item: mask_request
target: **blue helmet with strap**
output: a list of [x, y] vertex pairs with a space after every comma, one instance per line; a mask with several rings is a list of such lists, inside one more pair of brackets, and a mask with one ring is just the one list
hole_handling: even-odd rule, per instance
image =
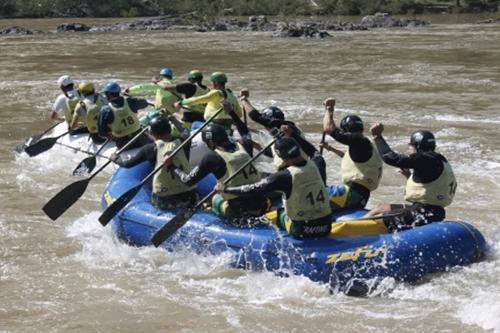
[[172, 77], [173, 75], [173, 71], [172, 69], [167, 67], [168, 68], [162, 68], [160, 71], [159, 75], [161, 76], [168, 77]]
[[121, 89], [118, 83], [114, 81], [109, 81], [104, 87], [103, 91], [105, 92], [103, 93], [113, 93], [117, 94], [120, 93]]

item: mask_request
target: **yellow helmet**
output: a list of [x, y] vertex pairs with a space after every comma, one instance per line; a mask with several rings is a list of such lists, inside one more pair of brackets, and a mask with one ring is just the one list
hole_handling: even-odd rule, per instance
[[78, 89], [82, 94], [89, 94], [94, 92], [95, 91], [95, 87], [93, 83], [89, 82], [83, 82], [79, 84]]

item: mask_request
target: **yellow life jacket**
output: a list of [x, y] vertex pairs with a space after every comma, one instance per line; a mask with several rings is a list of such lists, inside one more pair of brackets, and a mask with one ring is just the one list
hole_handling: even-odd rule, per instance
[[102, 99], [98, 94], [95, 103], [88, 98], [86, 98], [79, 103], [74, 113], [78, 113], [80, 115], [89, 131], [89, 133], [94, 134], [98, 132], [98, 125], [97, 125], [99, 113], [103, 105]]
[[[171, 196], [191, 191], [196, 187], [186, 185], [179, 180], [174, 174], [173, 172], [169, 172], [167, 167], [163, 166], [158, 173], [154, 174], [152, 192], [158, 196]], [[157, 150], [156, 161], [156, 167], [162, 164], [168, 155], [172, 152], [181, 144], [180, 140], [175, 140], [170, 142], [166, 142], [162, 140], [156, 140], [155, 142]], [[184, 152], [180, 150], [173, 158], [174, 165], [188, 172], [189, 164]]]
[[418, 183], [413, 180], [413, 175], [407, 179], [405, 194], [405, 200], [414, 203], [419, 203], [445, 207], [451, 204], [455, 194], [457, 183], [454, 173], [449, 163], [443, 161], [444, 166], [441, 175], [435, 180], [429, 183]]
[[360, 184], [369, 190], [374, 191], [379, 185], [382, 175], [382, 169], [383, 163], [377, 149], [372, 145], [372, 156], [368, 161], [361, 163], [353, 161], [349, 153], [349, 150], [346, 151], [342, 159], [341, 166], [341, 174], [342, 182], [347, 185], [354, 183]]
[[[197, 84], [195, 84], [196, 88], [196, 90], [193, 96], [190, 97], [194, 97], [201, 96], [207, 94], [210, 90], [208, 87], [204, 88], [203, 88]], [[189, 109], [198, 112], [203, 113], [205, 112], [206, 104], [202, 104], [198, 105], [194, 105]]]
[[331, 213], [331, 209], [329, 201], [329, 197], [325, 186], [318, 169], [312, 161], [308, 160], [306, 164], [302, 167], [296, 166], [290, 166], [287, 168], [291, 175], [292, 179], [292, 190], [289, 199], [283, 193], [283, 201], [286, 213], [292, 221], [309, 221], [325, 217]]
[[116, 107], [111, 103], [107, 103], [113, 112], [114, 117], [113, 121], [109, 126], [114, 137], [119, 138], [132, 134], [136, 132], [140, 129], [140, 123], [136, 113], [133, 112], [129, 106], [127, 99], [128, 98], [124, 98], [124, 104], [121, 108]]
[[[216, 147], [215, 151], [226, 161], [226, 173], [221, 180], [222, 182], [236, 171], [244, 164], [252, 158], [250, 156], [241, 144], [236, 143], [236, 148], [234, 152], [229, 152]], [[261, 177], [255, 166], [251, 163], [245, 168], [226, 185], [231, 186], [237, 186], [255, 183], [259, 181]], [[222, 193], [223, 199], [228, 200], [238, 197], [235, 195], [226, 193]]]

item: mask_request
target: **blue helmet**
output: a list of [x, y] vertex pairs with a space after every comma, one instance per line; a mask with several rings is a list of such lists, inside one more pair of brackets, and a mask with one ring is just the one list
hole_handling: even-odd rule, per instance
[[116, 93], [116, 94], [120, 93], [121, 89], [118, 83], [114, 81], [109, 81], [104, 87], [103, 91], [105, 92], [103, 93]]
[[173, 76], [173, 71], [172, 69], [167, 67], [168, 68], [165, 68], [161, 69], [159, 74], [160, 76], [171, 77]]

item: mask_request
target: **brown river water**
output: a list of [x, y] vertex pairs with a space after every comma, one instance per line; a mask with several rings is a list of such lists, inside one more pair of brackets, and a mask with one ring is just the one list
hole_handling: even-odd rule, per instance
[[[120, 32], [115, 33], [53, 34], [0, 38], [0, 111], [3, 121], [0, 130], [0, 332], [410, 332], [500, 332], [499, 198], [500, 160], [500, 25], [451, 24], [447, 23], [420, 29], [405, 29], [334, 33], [335, 37], [326, 40], [274, 39], [266, 33]], [[397, 150], [406, 151], [410, 132], [425, 127], [436, 133], [439, 149], [453, 164], [459, 185], [455, 201], [448, 211], [448, 217], [472, 222], [483, 232], [493, 250], [486, 261], [464, 268], [456, 268], [415, 285], [387, 281], [387, 287], [365, 299], [329, 293], [327, 286], [300, 277], [280, 278], [271, 273], [236, 270], [228, 266], [228, 257], [198, 256], [187, 250], [169, 253], [160, 249], [131, 247], [118, 241], [109, 228], [102, 228], [97, 219], [100, 211], [99, 200], [110, 171], [92, 181], [84, 196], [59, 220], [52, 222], [41, 212], [41, 206], [64, 186], [76, 180], [69, 175], [82, 156], [67, 152], [57, 155], [46, 153], [33, 158], [13, 154], [13, 147], [29, 136], [42, 131], [51, 124], [47, 119], [52, 102], [59, 92], [55, 82], [60, 75], [69, 74], [78, 80], [94, 80], [100, 88], [108, 79], [116, 79], [124, 86], [148, 81], [162, 67], [171, 66], [181, 82], [183, 73], [195, 67], [205, 72], [226, 71], [233, 89], [249, 88], [255, 106], [279, 105], [304, 129], [311, 140], [319, 141], [323, 99], [331, 96], [337, 99], [336, 120], [349, 113], [359, 114], [368, 126], [378, 120], [386, 124], [386, 138]], [[369, 206], [379, 202], [402, 202], [404, 179], [393, 169], [386, 167], [381, 188], [374, 193]], [[53, 28], [66, 20], [0, 21], [0, 26], [22, 25]], [[329, 183], [338, 182], [339, 159], [327, 152]]]

